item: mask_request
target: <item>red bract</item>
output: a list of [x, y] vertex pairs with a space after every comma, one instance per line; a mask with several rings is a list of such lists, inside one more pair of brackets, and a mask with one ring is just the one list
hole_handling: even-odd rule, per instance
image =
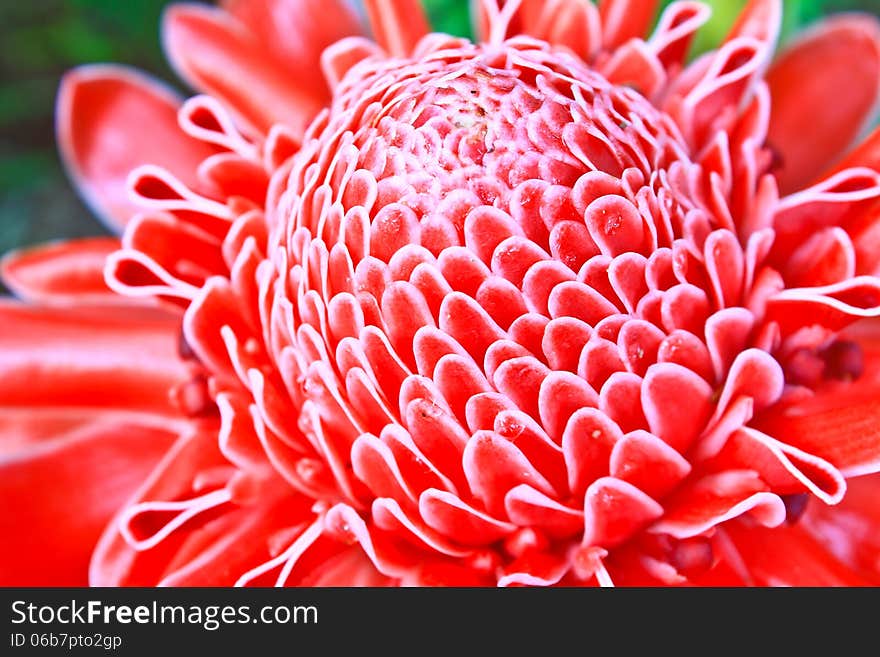
[[154, 83], [120, 68], [94, 67], [69, 73], [60, 90], [58, 127], [62, 154], [87, 200], [125, 235], [33, 249], [6, 259], [5, 280], [27, 302], [4, 305], [2, 469], [5, 583], [83, 583], [103, 585], [611, 585], [840, 585], [879, 584], [880, 350], [874, 318], [880, 315], [880, 182], [877, 135], [840, 161], [875, 109], [880, 81], [880, 27], [868, 16], [846, 16], [821, 23], [771, 62], [781, 14], [777, 0], [753, 0], [719, 49], [687, 63], [688, 45], [709, 11], [694, 1], [671, 4], [648, 39], [654, 2], [568, 0], [477, 3], [478, 43], [431, 33], [417, 1], [366, 1], [374, 42], [366, 39], [343, 1], [241, 0], [216, 9], [179, 4], [165, 14], [165, 45], [180, 74], [207, 94], [181, 102]]

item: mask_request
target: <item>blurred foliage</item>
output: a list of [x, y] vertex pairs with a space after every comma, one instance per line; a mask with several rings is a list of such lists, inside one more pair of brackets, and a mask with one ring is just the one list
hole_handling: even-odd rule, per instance
[[0, 166], [0, 252], [19, 246], [53, 238], [102, 233], [104, 229], [77, 198], [61, 170], [54, 147], [54, 102], [59, 79], [71, 67], [88, 62], [118, 62], [145, 69], [163, 77], [171, 76], [159, 49], [157, 27], [164, 0], [30, 0], [26, 2], [0, 0]]
[[[54, 98], [59, 78], [65, 70], [83, 63], [109, 61], [140, 67], [161, 78], [173, 79], [160, 51], [158, 33], [159, 18], [166, 0], [0, 0], [0, 251], [49, 239], [100, 233], [104, 230], [75, 196], [58, 163], [53, 140]], [[880, 15], [880, 0], [785, 0], [786, 11], [783, 39], [789, 38], [796, 30], [828, 13], [858, 9]], [[464, 0], [425, 0], [434, 29], [470, 37], [468, 1]], [[714, 6], [712, 20], [702, 31], [695, 48], [705, 50], [722, 39], [745, 0], [703, 0]]]

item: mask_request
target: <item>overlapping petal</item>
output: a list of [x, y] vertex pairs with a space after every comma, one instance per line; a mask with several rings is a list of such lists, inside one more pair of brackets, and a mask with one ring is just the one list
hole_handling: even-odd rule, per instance
[[[71, 75], [59, 96], [61, 149], [88, 199], [127, 225], [121, 247], [104, 264], [108, 287], [139, 302], [127, 310], [114, 303], [96, 275], [112, 241], [81, 242], [15, 255], [4, 263], [9, 286], [33, 302], [78, 307], [67, 315], [9, 305], [1, 313], [24, 334], [1, 345], [10, 420], [0, 425], [13, 488], [42, 479], [76, 444], [94, 444], [109, 461], [81, 460], [114, 484], [93, 513], [56, 523], [57, 535], [78, 540], [77, 565], [112, 507], [120, 509], [98, 543], [89, 574], [92, 584], [249, 585], [857, 584], [876, 579], [876, 522], [869, 503], [873, 479], [861, 477], [850, 500], [845, 479], [878, 471], [875, 332], [852, 322], [880, 314], [876, 206], [879, 190], [872, 140], [832, 170], [875, 107], [879, 64], [875, 22], [857, 16], [825, 22], [785, 52], [765, 75], [780, 28], [780, 2], [751, 0], [720, 49], [688, 63], [690, 42], [709, 14], [696, 2], [668, 6], [648, 38], [656, 1], [477, 2], [475, 16], [482, 43], [430, 34], [420, 2], [374, 0], [365, 6], [375, 43], [367, 40], [346, 4], [303, 0], [227, 1], [221, 9], [177, 4], [165, 14], [165, 45], [180, 74], [203, 94], [184, 103], [120, 70], [90, 69]], [[46, 486], [46, 512], [30, 524], [52, 524], [57, 489]], [[157, 139], [149, 143], [125, 127], [149, 118]], [[170, 450], [127, 503], [134, 484], [165, 448]], [[51, 398], [39, 423], [29, 412]]]

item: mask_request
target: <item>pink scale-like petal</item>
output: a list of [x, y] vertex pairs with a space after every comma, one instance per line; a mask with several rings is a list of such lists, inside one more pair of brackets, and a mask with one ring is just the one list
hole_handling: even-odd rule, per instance
[[615, 443], [610, 456], [609, 471], [612, 476], [632, 484], [655, 499], [661, 499], [678, 485], [691, 471], [691, 466], [678, 452], [658, 437], [644, 431], [636, 431], [626, 435]]
[[470, 358], [469, 354], [448, 334], [429, 325], [429, 326], [419, 328], [414, 337], [412, 346], [418, 371], [422, 376], [433, 377], [438, 363], [444, 356], [455, 354], [463, 358]]
[[405, 416], [409, 403], [417, 399], [421, 399], [442, 410], [447, 413], [451, 414], [451, 410], [445, 402], [439, 390], [431, 379], [417, 375], [410, 375], [404, 381], [400, 389], [398, 409], [401, 417]]
[[408, 405], [405, 415], [406, 424], [413, 441], [435, 467], [454, 482], [455, 486], [461, 490], [467, 490], [461, 464], [462, 453], [469, 437], [453, 416], [434, 404], [424, 399], [415, 399]]
[[505, 337], [504, 333], [493, 320], [472, 298], [460, 293], [452, 293], [445, 298], [441, 307], [439, 322], [439, 328], [453, 337], [477, 362], [481, 362], [489, 346], [494, 342]]
[[549, 242], [550, 250], [554, 257], [575, 272], [579, 271], [585, 262], [599, 253], [598, 247], [594, 244], [589, 231], [582, 223], [568, 220], [555, 224], [550, 232]]
[[590, 204], [586, 210], [585, 221], [593, 239], [605, 255], [616, 256], [628, 251], [641, 252], [645, 238], [644, 220], [630, 201], [622, 197], [610, 195], [601, 197]]
[[839, 330], [860, 319], [880, 317], [880, 278], [869, 276], [860, 276], [827, 286], [812, 288], [787, 289], [770, 298], [768, 302], [768, 316], [777, 322], [784, 334], [806, 325], [816, 324], [832, 330]]
[[720, 230], [712, 233], [706, 240], [704, 247], [707, 269], [712, 285], [716, 304], [720, 307], [725, 307], [738, 305], [742, 291], [742, 282], [745, 266], [742, 249], [735, 235], [727, 230]]
[[837, 468], [824, 459], [750, 428], [746, 427], [734, 432], [723, 449], [713, 461], [712, 468], [733, 469], [747, 468], [757, 472], [773, 491], [782, 494], [810, 492], [827, 504], [835, 504], [843, 498], [846, 488], [845, 480]]
[[420, 519], [409, 516], [395, 499], [385, 497], [374, 500], [371, 509], [373, 519], [377, 526], [383, 529], [412, 542], [418, 547], [440, 553], [449, 556], [460, 558], [468, 555], [470, 551], [457, 546], [431, 528], [424, 525]]
[[718, 401], [716, 413], [721, 413], [740, 396], [747, 396], [753, 400], [753, 407], [757, 410], [761, 410], [775, 403], [782, 394], [784, 383], [784, 374], [780, 365], [774, 358], [765, 352], [757, 349], [748, 349], [737, 356], [728, 373], [725, 384]]
[[554, 288], [561, 283], [575, 280], [575, 274], [567, 267], [560, 262], [552, 261], [541, 261], [530, 267], [523, 280], [522, 287], [522, 295], [529, 310], [533, 312], [544, 314], [548, 314], [548, 300]]
[[491, 267], [492, 271], [506, 279], [515, 285], [521, 287], [523, 278], [530, 267], [537, 262], [550, 259], [549, 255], [533, 242], [523, 238], [514, 236], [501, 242], [496, 248], [492, 256]]
[[414, 211], [404, 205], [395, 203], [384, 207], [380, 210], [372, 222], [370, 234], [370, 254], [384, 262], [388, 262], [395, 253], [408, 244], [415, 242], [419, 233], [419, 226], [418, 219]]
[[509, 490], [520, 484], [528, 484], [551, 496], [556, 496], [553, 488], [526, 458], [520, 450], [509, 441], [491, 431], [482, 431], [474, 434], [468, 442], [462, 456], [463, 467], [472, 493], [485, 504], [489, 512], [497, 516], [504, 516], [504, 497]]
[[440, 270], [443, 276], [453, 289], [466, 295], [473, 297], [477, 289], [491, 276], [491, 272], [481, 261], [474, 257], [474, 253], [463, 247], [449, 247], [442, 252], [437, 261]]
[[563, 317], [553, 320], [547, 324], [542, 341], [542, 350], [547, 359], [548, 365], [554, 370], [564, 370], [577, 373], [579, 356], [592, 333], [590, 326], [583, 322], [574, 318]]
[[362, 424], [362, 428], [377, 433], [390, 422], [395, 422], [394, 412], [387, 405], [371, 379], [361, 368], [353, 368], [347, 372], [345, 379], [346, 394], [351, 407], [358, 409]]
[[687, 331], [679, 330], [672, 332], [661, 341], [657, 351], [657, 362], [662, 363], [666, 362], [673, 363], [686, 367], [702, 377], [710, 383], [715, 380], [709, 351], [703, 341]]
[[648, 291], [645, 274], [648, 261], [638, 253], [627, 252], [613, 259], [608, 269], [608, 276], [609, 282], [617, 296], [623, 303], [627, 311], [631, 313], [635, 311], [639, 301]]
[[626, 540], [637, 531], [652, 521], [663, 515], [663, 508], [649, 496], [631, 484], [612, 477], [603, 477], [592, 483], [586, 491], [584, 516], [585, 532], [582, 544], [590, 546], [613, 547]]
[[548, 299], [548, 308], [551, 318], [574, 317], [592, 326], [608, 315], [617, 312], [617, 308], [602, 295], [589, 285], [575, 281], [568, 281], [555, 286]]
[[631, 320], [623, 325], [618, 336], [618, 346], [622, 357], [629, 371], [639, 376], [644, 376], [650, 365], [657, 362], [658, 350], [665, 337], [664, 333], [654, 325], [642, 320]]
[[434, 327], [434, 321], [426, 301], [419, 291], [410, 283], [402, 281], [397, 281], [387, 286], [382, 296], [381, 307], [384, 320], [388, 329], [388, 333], [397, 353], [410, 365], [415, 365], [415, 361], [412, 356], [413, 339], [417, 331], [423, 326]]
[[710, 313], [710, 306], [708, 298], [704, 290], [697, 286], [689, 283], [682, 283], [668, 290], [663, 294], [661, 308], [661, 315], [664, 328], [670, 332], [679, 329], [685, 330], [695, 335], [700, 335]]
[[218, 445], [225, 457], [242, 469], [258, 469], [267, 465], [266, 455], [254, 426], [247, 406], [249, 401], [245, 395], [234, 395], [230, 393], [221, 393], [216, 399], [221, 417], [221, 426], [218, 436]]
[[[335, 458], [345, 459], [349, 448], [357, 436], [364, 432], [338, 384], [329, 365], [321, 360], [309, 364], [304, 383], [308, 405], [317, 414], [313, 421], [321, 423], [320, 433], [331, 443]], [[301, 442], [295, 439], [296, 434], [287, 430], [290, 423], [288, 419], [294, 414], [289, 398], [283, 394], [274, 375], [265, 376], [259, 369], [251, 368], [248, 372], [248, 382], [262, 416], [270, 427], [295, 447], [300, 447]]]
[[559, 582], [570, 568], [570, 564], [566, 558], [559, 556], [542, 553], [524, 555], [508, 566], [507, 571], [498, 581], [498, 586], [503, 587], [516, 585], [529, 586], [551, 586]]
[[528, 312], [520, 290], [510, 282], [498, 276], [492, 276], [481, 283], [476, 293], [475, 300], [494, 320], [499, 327], [504, 330], [508, 329], [515, 320]]
[[599, 408], [620, 426], [625, 432], [648, 428], [648, 422], [646, 418], [641, 395], [642, 377], [626, 372], [614, 372], [600, 389], [600, 399]]
[[507, 439], [519, 449], [530, 463], [544, 476], [557, 492], [565, 491], [567, 475], [562, 450], [551, 439], [535, 420], [521, 411], [514, 409], [501, 411], [496, 417], [492, 428], [499, 435]]
[[553, 538], [568, 538], [582, 530], [584, 521], [582, 511], [570, 508], [549, 497], [532, 487], [525, 484], [521, 484], [510, 490], [505, 497], [505, 507], [508, 515], [512, 521], [521, 526], [537, 527]]
[[355, 296], [348, 293], [341, 293], [334, 296], [328, 304], [328, 323], [331, 333], [336, 340], [341, 340], [347, 337], [356, 337], [364, 329], [364, 316], [363, 311]]
[[590, 287], [608, 302], [609, 306], [617, 306], [616, 293], [611, 284], [608, 274], [608, 270], [613, 263], [613, 258], [603, 255], [596, 255], [588, 260], [581, 268], [578, 274], [578, 281], [584, 283]]
[[[659, 437], [679, 452], [685, 452], [702, 431], [712, 413], [712, 389], [703, 378], [688, 369], [672, 363], [651, 365], [646, 375], [641, 390], [641, 404], [652, 433]], [[682, 404], [681, 399], [688, 399], [688, 404]]]
[[739, 396], [736, 400], [724, 407], [719, 406], [713, 418], [709, 423], [694, 450], [690, 456], [693, 462], [698, 462], [716, 455], [725, 445], [731, 434], [746, 425], [752, 418], [754, 414], [754, 401], [752, 397], [744, 396]]
[[407, 431], [396, 425], [388, 425], [382, 432], [381, 439], [389, 448], [402, 479], [405, 483], [407, 489], [418, 495], [430, 488], [449, 491], [453, 493], [457, 493], [457, 487], [445, 474], [439, 471], [434, 463], [421, 451]]
[[397, 399], [402, 383], [410, 373], [391, 347], [385, 335], [374, 326], [368, 326], [363, 329], [360, 339], [361, 344], [373, 375], [386, 399]]
[[[453, 288], [435, 263], [421, 262], [414, 267], [409, 277], [410, 282], [424, 298], [433, 317], [439, 318], [442, 305], [446, 298], [454, 292]], [[478, 286], [488, 281], [481, 279], [481, 281], [475, 281], [473, 285]], [[358, 278], [360, 278], [361, 265], [358, 265]], [[375, 317], [376, 323], [380, 321], [381, 317]], [[359, 296], [366, 294], [368, 292], [360, 292]], [[379, 275], [380, 268], [374, 275]], [[366, 317], [372, 317], [368, 313]]]
[[767, 486], [755, 473], [748, 470], [732, 471], [702, 477], [683, 487], [664, 502], [666, 511], [663, 518], [651, 527], [651, 531], [670, 534], [680, 540], [701, 534], [715, 526], [744, 514], [748, 514], [764, 526], [775, 527], [782, 523], [786, 516], [785, 506], [779, 497], [767, 491]]
[[578, 366], [578, 375], [587, 380], [592, 387], [600, 390], [612, 374], [626, 370], [619, 347], [609, 340], [598, 338], [595, 333], [584, 347], [580, 355]]
[[504, 394], [488, 392], [475, 395], [468, 400], [466, 407], [467, 428], [472, 432], [492, 429], [495, 423], [495, 418], [504, 410], [515, 410], [515, 406]]
[[355, 441], [351, 449], [351, 461], [355, 475], [363, 482], [377, 498], [387, 497], [405, 504], [410, 503], [415, 504], [417, 500], [416, 495], [409, 490], [400, 472], [393, 454], [389, 447], [383, 442], [374, 436], [363, 434]]
[[476, 394], [491, 391], [491, 386], [482, 373], [472, 360], [455, 355], [450, 355], [442, 358], [438, 363], [435, 373], [434, 380], [455, 417], [462, 423], [466, 421], [465, 410], [468, 399]]
[[[861, 14], [827, 19], [790, 45], [769, 70], [767, 78], [772, 96], [772, 114], [768, 139], [782, 155], [783, 168], [775, 174], [783, 191], [794, 190], [809, 182], [830, 166], [854, 140], [875, 111], [880, 87], [880, 34], [876, 19]], [[827, 102], [828, 97], [837, 99], [832, 105]]]
[[538, 407], [541, 423], [551, 438], [560, 443], [566, 426], [571, 416], [581, 408], [598, 406], [598, 394], [580, 377], [568, 372], [552, 372], [541, 381], [538, 399]]
[[530, 351], [518, 343], [510, 340], [501, 340], [492, 344], [487, 351], [484, 361], [484, 370], [492, 385], [496, 385], [495, 378], [495, 374], [499, 367], [511, 360], [517, 358], [530, 358], [534, 360], [533, 355]]
[[325, 522], [326, 528], [336, 532], [347, 541], [356, 541], [360, 546], [378, 571], [390, 577], [406, 577], [414, 568], [418, 561], [413, 554], [414, 550], [408, 549], [406, 545], [392, 539], [389, 534], [367, 524], [354, 508], [344, 504], [337, 504], [327, 512]]
[[421, 516], [429, 526], [465, 545], [476, 546], [488, 545], [516, 530], [516, 525], [496, 519], [472, 507], [453, 494], [443, 491], [428, 489], [420, 495], [419, 506]]
[[527, 356], [508, 360], [501, 364], [495, 372], [493, 377], [493, 381], [497, 389], [508, 397], [517, 407], [537, 420], [540, 420], [540, 392], [544, 381], [550, 374], [550, 370], [535, 358]]
[[705, 328], [706, 343], [716, 378], [720, 379], [725, 376], [734, 361], [745, 348], [750, 334], [754, 325], [754, 316], [748, 311], [742, 308], [729, 308], [718, 311], [708, 318]]
[[522, 229], [509, 215], [493, 207], [481, 206], [469, 212], [464, 224], [465, 245], [485, 263], [490, 264], [492, 256], [499, 244], [510, 237], [523, 235]]
[[584, 494], [588, 486], [595, 480], [609, 472], [609, 460], [614, 444], [623, 437], [623, 433], [619, 427], [603, 413], [596, 409], [586, 408], [576, 412], [569, 421], [562, 439], [562, 447], [568, 474], [568, 486], [573, 496], [578, 497]]

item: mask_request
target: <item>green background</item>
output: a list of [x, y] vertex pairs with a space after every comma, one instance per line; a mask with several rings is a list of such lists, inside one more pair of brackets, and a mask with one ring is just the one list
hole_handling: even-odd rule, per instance
[[[167, 80], [175, 80], [159, 49], [158, 22], [165, 0], [0, 0], [0, 253], [16, 247], [59, 238], [106, 233], [80, 201], [62, 173], [55, 150], [53, 132], [54, 97], [60, 75], [70, 67], [84, 63], [112, 61], [136, 66]], [[786, 14], [783, 39], [825, 14], [840, 11], [862, 10], [880, 16], [880, 0], [785, 0]], [[468, 35], [468, 12], [466, 0], [426, 0], [435, 29], [463, 35]], [[697, 48], [706, 48], [719, 39], [725, 32], [745, 0], [703, 0], [714, 7], [712, 22], [702, 31]]]

